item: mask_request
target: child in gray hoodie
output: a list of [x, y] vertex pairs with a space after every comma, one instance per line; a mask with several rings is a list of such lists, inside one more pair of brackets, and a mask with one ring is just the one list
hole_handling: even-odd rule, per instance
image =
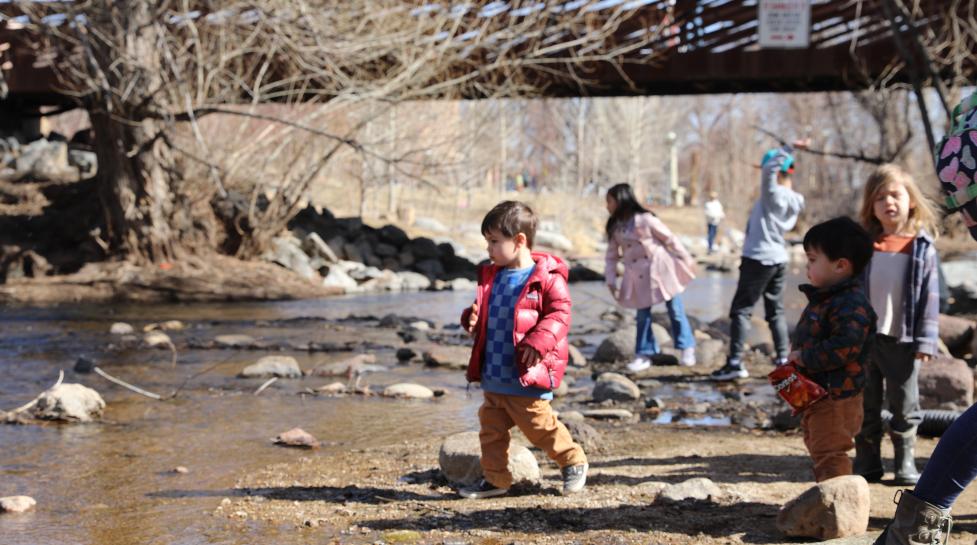
[[783, 294], [788, 256], [785, 246], [784, 233], [792, 229], [805, 205], [804, 197], [792, 189], [792, 177], [794, 170], [794, 149], [807, 149], [808, 140], [785, 144], [782, 148], [769, 150], [761, 160], [761, 186], [760, 197], [752, 208], [747, 227], [737, 287], [731, 306], [730, 347], [726, 365], [710, 374], [712, 380], [725, 381], [748, 377], [748, 373], [742, 363], [744, 340], [749, 331], [752, 309], [762, 295], [764, 299], [765, 317], [771, 330], [775, 346], [777, 364], [785, 363], [788, 355], [788, 341], [787, 326], [783, 310]]

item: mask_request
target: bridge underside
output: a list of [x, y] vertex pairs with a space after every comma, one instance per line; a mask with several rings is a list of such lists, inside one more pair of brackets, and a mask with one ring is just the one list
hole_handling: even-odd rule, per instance
[[[883, 79], [887, 84], [910, 82], [912, 73], [896, 46], [897, 38], [910, 43], [912, 33], [931, 34], [942, 31], [948, 3], [940, 0], [919, 0], [911, 25], [895, 24], [882, 7], [887, 0], [812, 0], [810, 47], [802, 49], [761, 49], [758, 43], [757, 4], [735, 0], [646, 1], [610, 40], [624, 47], [638, 35], [653, 33], [656, 38], [614, 60], [549, 66], [548, 72], [529, 76], [540, 97], [560, 97], [699, 94], [758, 92], [803, 92], [857, 90], [873, 86]], [[5, 109], [67, 104], [71, 102], [61, 91], [51, 68], [42, 60], [45, 56], [32, 50], [25, 30], [4, 29], [0, 20], [0, 45], [7, 41], [12, 47], [0, 54], [0, 61], [13, 66], [1, 72], [8, 91], [0, 103]], [[940, 74], [971, 78], [977, 73], [974, 56], [956, 67], [964, 74]], [[917, 56], [911, 63], [920, 65], [926, 62]], [[472, 93], [464, 94], [465, 98], [485, 98]]]

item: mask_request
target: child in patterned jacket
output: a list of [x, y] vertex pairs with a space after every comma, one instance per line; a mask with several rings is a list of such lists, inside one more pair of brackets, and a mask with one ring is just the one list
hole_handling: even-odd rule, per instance
[[800, 318], [788, 360], [828, 392], [828, 396], [807, 408], [802, 417], [805, 444], [813, 460], [815, 480], [819, 482], [835, 477], [852, 474], [852, 464], [847, 452], [854, 447], [854, 437], [860, 430], [863, 417], [862, 394], [865, 382], [865, 365], [876, 326], [876, 314], [858, 279], [871, 258], [873, 250], [871, 238], [861, 226], [848, 217], [839, 217], [812, 227], [806, 234], [803, 242], [807, 257], [807, 274], [810, 284], [800, 286], [810, 301]]

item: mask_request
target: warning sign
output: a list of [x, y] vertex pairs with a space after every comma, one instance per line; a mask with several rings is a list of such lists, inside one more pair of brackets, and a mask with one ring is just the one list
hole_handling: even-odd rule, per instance
[[759, 45], [763, 48], [807, 48], [810, 43], [811, 8], [809, 0], [759, 0], [758, 7], [759, 33]]

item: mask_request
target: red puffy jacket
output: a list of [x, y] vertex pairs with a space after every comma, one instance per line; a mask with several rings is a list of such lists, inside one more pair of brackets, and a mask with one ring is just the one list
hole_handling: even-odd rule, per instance
[[[533, 252], [532, 257], [536, 264], [516, 303], [514, 320], [513, 343], [516, 349], [516, 363], [519, 367], [520, 383], [525, 387], [534, 387], [552, 390], [560, 385], [566, 369], [568, 358], [568, 335], [571, 318], [571, 300], [567, 283], [568, 275], [567, 265], [559, 258], [545, 253]], [[492, 285], [500, 267], [494, 265], [480, 266], [475, 302], [478, 306], [478, 316], [475, 328], [475, 340], [466, 375], [468, 382], [480, 382], [485, 346], [488, 310]], [[540, 354], [541, 361], [530, 369], [525, 369], [519, 361], [520, 349], [530, 346]], [[471, 310], [470, 306], [461, 314], [461, 325], [467, 329]]]

